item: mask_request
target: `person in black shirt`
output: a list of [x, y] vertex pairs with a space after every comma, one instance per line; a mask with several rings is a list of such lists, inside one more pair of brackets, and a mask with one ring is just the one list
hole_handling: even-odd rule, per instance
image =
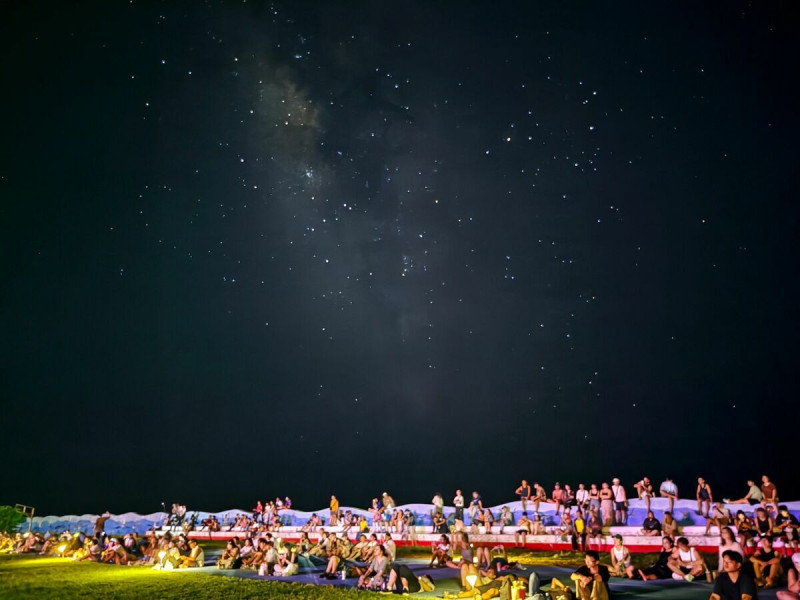
[[652, 511], [648, 511], [646, 520], [645, 518], [642, 525], [642, 534], [648, 536], [656, 536], [661, 535], [661, 523], [656, 519], [654, 514]]
[[774, 550], [771, 539], [767, 537], [761, 541], [761, 546], [750, 559], [754, 569], [756, 581], [760, 586], [773, 587], [777, 585], [781, 580], [784, 574], [780, 559], [780, 555]]
[[674, 543], [671, 537], [664, 537], [662, 541], [662, 550], [657, 559], [650, 568], [639, 569], [638, 573], [642, 580], [669, 579], [673, 575], [668, 565], [669, 560], [674, 551]]
[[593, 550], [589, 550], [585, 552], [585, 565], [579, 568], [571, 575], [571, 579], [577, 583], [578, 600], [591, 600], [595, 586], [604, 586], [607, 597], [610, 597], [610, 591], [608, 587], [608, 583], [610, 575], [607, 567], [599, 564], [599, 554]]
[[741, 554], [732, 550], [723, 551], [722, 559], [723, 572], [715, 580], [710, 600], [757, 600], [757, 589], [754, 579], [748, 574], [741, 570], [743, 559]]

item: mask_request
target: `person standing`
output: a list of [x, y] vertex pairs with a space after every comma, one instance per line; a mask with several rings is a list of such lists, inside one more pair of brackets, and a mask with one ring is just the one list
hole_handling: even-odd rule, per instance
[[339, 501], [335, 495], [331, 495], [330, 503], [329, 505], [330, 513], [329, 526], [335, 526], [338, 524], [339, 516]]
[[455, 496], [453, 499], [453, 504], [455, 508], [455, 512], [454, 517], [456, 521], [460, 521], [463, 528], [463, 526], [465, 501], [461, 490], [457, 488]]
[[614, 502], [616, 525], [625, 525], [627, 520], [627, 512], [628, 506], [627, 495], [624, 487], [622, 486], [619, 478], [614, 478], [612, 481], [612, 488], [611, 486]]
[[93, 537], [97, 538], [100, 542], [102, 544], [105, 535], [104, 531], [104, 527], [106, 522], [111, 516], [110, 512], [106, 511], [95, 520]]

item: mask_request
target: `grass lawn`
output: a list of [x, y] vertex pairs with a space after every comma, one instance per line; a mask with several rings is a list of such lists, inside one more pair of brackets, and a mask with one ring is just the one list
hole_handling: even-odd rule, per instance
[[177, 599], [196, 600], [200, 598], [229, 599], [252, 599], [351, 600], [357, 598], [373, 597], [373, 594], [316, 586], [247, 580], [234, 577], [222, 577], [187, 571], [158, 572], [146, 567], [127, 567], [90, 563], [77, 563], [67, 559], [8, 555], [0, 556], [0, 598], [17, 599], [79, 600], [93, 599], [135, 600], [148, 599]]
[[[189, 570], [161, 572], [145, 567], [126, 567], [85, 562], [77, 563], [67, 559], [20, 555], [0, 555], [0, 598], [64, 600], [73, 599], [177, 599], [196, 600], [200, 598], [229, 599], [263, 598], [310, 600], [352, 600], [356, 598], [383, 597], [368, 593], [323, 586], [316, 586], [220, 576]], [[547, 565], [573, 567], [583, 564], [583, 554], [575, 552], [551, 553], [522, 551], [509, 549], [509, 559], [532, 565]], [[429, 548], [401, 548], [398, 553], [404, 558], [430, 558]], [[633, 555], [635, 563], [650, 564], [654, 555]], [[215, 545], [205, 545], [208, 551]]]

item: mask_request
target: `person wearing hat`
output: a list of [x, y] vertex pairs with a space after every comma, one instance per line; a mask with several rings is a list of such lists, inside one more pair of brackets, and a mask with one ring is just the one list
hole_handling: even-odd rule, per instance
[[743, 559], [741, 554], [732, 550], [723, 552], [722, 567], [723, 571], [716, 578], [709, 600], [757, 600], [757, 593], [755, 582], [751, 576], [742, 570]]

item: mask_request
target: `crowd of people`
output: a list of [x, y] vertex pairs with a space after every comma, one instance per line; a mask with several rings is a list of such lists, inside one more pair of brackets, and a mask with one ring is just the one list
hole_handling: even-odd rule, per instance
[[87, 561], [120, 565], [145, 565], [160, 569], [168, 569], [203, 567], [205, 562], [204, 550], [196, 540], [190, 539], [184, 534], [174, 536], [168, 532], [158, 537], [153, 530], [140, 537], [134, 532], [119, 536], [108, 536], [96, 526], [95, 532], [91, 535], [67, 530], [59, 534], [42, 534], [35, 532], [8, 534], [0, 533], [0, 553], [32, 554], [47, 556], [70, 558], [76, 561]]
[[[584, 564], [572, 576], [579, 598], [597, 600], [606, 597], [611, 576], [646, 581], [669, 579], [691, 582], [697, 579], [713, 582], [712, 599], [742, 598], [759, 587], [788, 586], [778, 592], [780, 600], [800, 599], [798, 520], [779, 502], [776, 485], [763, 475], [760, 486], [748, 480], [746, 493], [739, 499], [715, 499], [709, 482], [698, 477], [695, 495], [697, 514], [705, 520], [705, 535], [719, 531], [717, 569], [712, 569], [708, 558], [681, 533], [673, 514], [674, 502], [679, 499], [677, 486], [668, 478], [656, 489], [646, 476], [632, 485], [635, 495], [643, 501], [648, 513], [635, 534], [661, 538], [661, 553], [647, 568], [636, 568], [622, 535], [615, 535], [605, 562], [600, 553], [608, 525], [627, 525], [629, 495], [619, 479], [587, 486], [555, 483], [549, 494], [539, 483], [522, 480], [514, 492], [523, 507], [518, 519], [506, 505], [495, 515], [476, 490], [467, 498], [457, 489], [448, 512], [442, 494], [433, 496], [430, 516], [431, 530], [441, 536], [431, 547], [429, 567], [457, 569], [461, 582], [460, 597], [473, 597], [476, 590], [489, 599], [505, 587], [522, 586], [515, 563], [509, 563], [504, 546], [469, 542], [471, 533], [494, 531], [514, 534], [515, 545], [525, 546], [528, 535], [554, 534], [572, 542], [573, 549], [584, 551]], [[433, 585], [431, 581], [416, 577], [406, 564], [397, 561], [395, 538], [414, 530], [418, 515], [400, 508], [386, 491], [373, 499], [366, 515], [342, 510], [335, 495], [330, 498], [328, 522], [315, 512], [300, 528], [300, 540], [287, 544], [277, 534], [283, 525], [280, 513], [291, 507], [291, 499], [257, 502], [251, 514], [239, 514], [221, 524], [214, 514], [199, 523], [214, 532], [224, 528], [236, 532], [215, 564], [219, 569], [251, 569], [263, 576], [292, 576], [302, 567], [317, 568], [322, 579], [357, 578], [358, 588], [412, 593]], [[54, 556], [120, 565], [146, 565], [165, 570], [205, 566], [205, 552], [187, 533], [198, 525], [198, 514], [189, 516], [185, 505], [175, 504], [163, 523], [168, 529], [181, 528], [181, 533], [149, 531], [142, 537], [133, 532], [120, 536], [106, 536], [104, 527], [111, 514], [106, 512], [96, 520], [92, 534], [77, 532], [0, 535], [0, 552]], [[651, 509], [652, 497], [668, 498], [670, 507], [660, 521]], [[546, 523], [541, 503], [555, 504], [554, 519]], [[741, 509], [732, 514], [728, 506], [747, 505], [752, 516]], [[539, 584], [526, 580], [529, 591]], [[730, 595], [734, 588], [746, 595]]]

